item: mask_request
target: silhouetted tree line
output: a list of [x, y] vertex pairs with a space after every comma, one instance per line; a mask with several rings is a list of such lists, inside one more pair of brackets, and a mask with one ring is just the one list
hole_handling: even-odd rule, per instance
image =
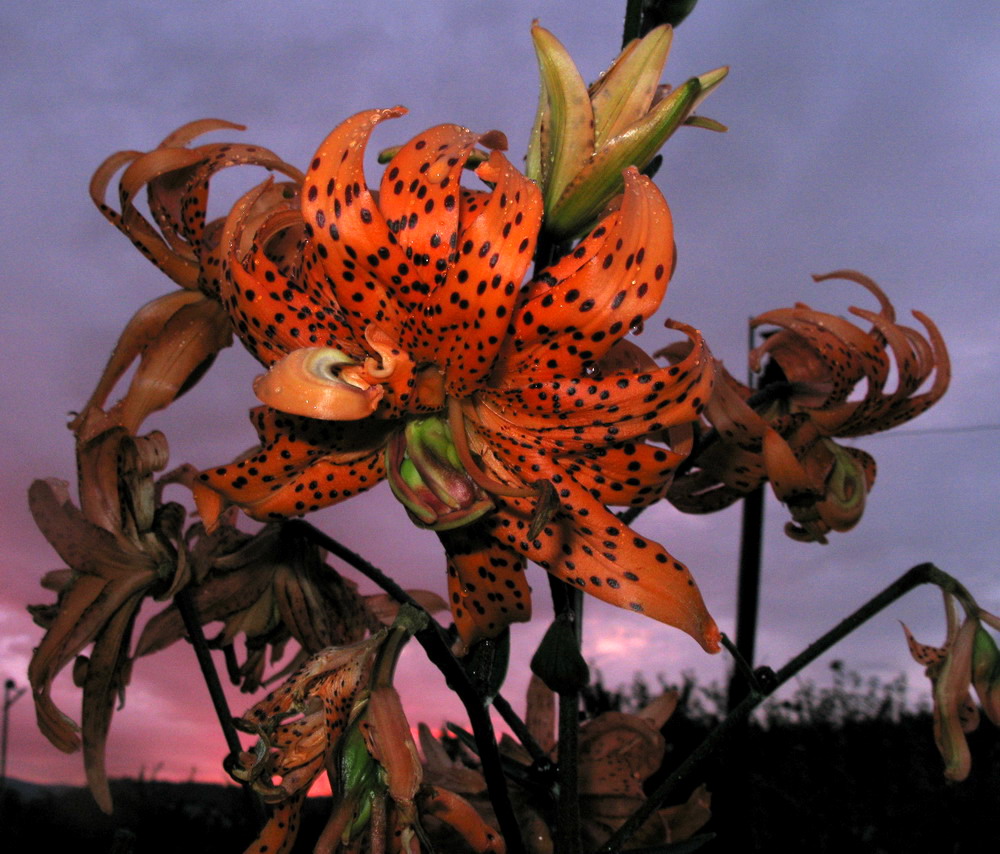
[[[947, 785], [933, 740], [930, 707], [907, 705], [905, 680], [865, 680], [834, 661], [830, 686], [805, 682], [787, 699], [772, 701], [714, 756], [690, 784], [707, 783], [712, 795], [713, 819], [704, 831], [715, 836], [698, 850], [707, 853], [785, 849], [860, 854], [924, 851], [961, 853], [1000, 850], [1000, 825], [992, 818], [1000, 798], [1000, 739], [990, 726], [969, 735], [974, 765], [968, 781]], [[9, 786], [3, 808], [1, 833], [6, 852], [58, 849], [71, 842], [76, 854], [239, 853], [255, 836], [256, 826], [240, 789], [233, 786], [124, 779], [112, 781], [115, 815], [103, 815], [83, 788]], [[676, 767], [724, 715], [725, 691], [717, 685], [699, 686], [690, 675], [674, 687], [662, 680], [652, 686], [640, 675], [628, 686], [609, 689], [599, 676], [584, 694], [584, 715], [590, 717], [608, 710], [634, 711], [669, 686], [681, 691], [681, 705], [662, 730], [670, 746], [663, 768], [647, 782], [651, 788]], [[296, 851], [306, 852], [328, 817], [329, 799], [310, 799]]]

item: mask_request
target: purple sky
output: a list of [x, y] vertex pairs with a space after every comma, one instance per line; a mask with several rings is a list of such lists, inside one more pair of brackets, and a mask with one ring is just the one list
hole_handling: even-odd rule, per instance
[[[1000, 315], [997, 303], [999, 17], [993, 0], [956, 4], [943, 14], [940, 2], [808, 4], [704, 1], [677, 34], [665, 78], [674, 82], [728, 63], [733, 73], [701, 110], [731, 127], [727, 136], [684, 128], [668, 145], [659, 179], [675, 217], [680, 262], [662, 313], [699, 326], [735, 375], [743, 376], [747, 317], [800, 300], [833, 312], [873, 303], [851, 284], [814, 286], [808, 274], [853, 266], [881, 282], [902, 315], [917, 307], [936, 320], [950, 346], [954, 375], [951, 391], [931, 412], [894, 434], [858, 441], [879, 460], [879, 477], [860, 526], [825, 546], [795, 544], [782, 534], [786, 511], [768, 499], [759, 654], [761, 662], [777, 666], [911, 565], [928, 559], [961, 577], [985, 607], [1000, 610], [996, 432], [957, 429], [1000, 423]], [[147, 150], [181, 123], [208, 115], [246, 123], [246, 138], [303, 167], [331, 127], [361, 109], [405, 104], [411, 115], [379, 130], [372, 147], [387, 147], [443, 120], [508, 133], [514, 162], [524, 151], [537, 97], [537, 73], [528, 28], [536, 16], [568, 46], [586, 78], [596, 77], [618, 50], [621, 17], [614, 3], [494, 2], [281, 3], [65, 4], [47, 1], [4, 5], [0, 18], [2, 53], [3, 224], [5, 369], [0, 376], [9, 418], [4, 446], [0, 674], [24, 684], [28, 657], [41, 636], [24, 611], [25, 603], [49, 601], [37, 579], [59, 562], [30, 520], [24, 495], [33, 477], [72, 477], [74, 465], [66, 414], [84, 403], [120, 330], [138, 306], [173, 287], [96, 213], [86, 193], [91, 172], [106, 155], [124, 148]], [[125, 709], [116, 714], [108, 745], [112, 775], [148, 773], [162, 761], [161, 776], [221, 780], [223, 746], [186, 646], [137, 664]], [[223, 354], [205, 381], [169, 411], [146, 422], [168, 434], [174, 464], [211, 465], [228, 459], [254, 441], [245, 417], [257, 364], [237, 346]], [[722, 677], [725, 660], [708, 658], [681, 633], [588, 599], [585, 653], [613, 685], [640, 671], [676, 678], [689, 667], [704, 681]], [[414, 529], [384, 487], [317, 516], [314, 521], [410, 585], [444, 591], [443, 559], [434, 535]], [[732, 633], [739, 510], [703, 517], [682, 516], [666, 506], [648, 511], [636, 526], [689, 563], [722, 630]], [[807, 675], [819, 678], [834, 657], [867, 675], [907, 674], [921, 691], [920, 670], [910, 662], [897, 621], [904, 618], [919, 639], [938, 644], [944, 633], [938, 596], [919, 590], [853, 636]], [[38, 735], [27, 696], [12, 709], [9, 773], [35, 781], [81, 782], [82, 759], [60, 754]], [[412, 723], [462, 717], [416, 647], [400, 666]], [[533, 568], [537, 620], [513, 630], [515, 662], [505, 694], [519, 704], [529, 657], [547, 622], [543, 571]], [[57, 685], [56, 701], [75, 716], [80, 696], [66, 678]], [[248, 186], [246, 175], [225, 175], [215, 204]], [[649, 324], [640, 344], [655, 350], [658, 324]]]

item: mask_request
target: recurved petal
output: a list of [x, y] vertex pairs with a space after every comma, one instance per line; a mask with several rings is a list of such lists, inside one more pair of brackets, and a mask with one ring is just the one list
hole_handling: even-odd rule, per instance
[[226, 129], [245, 130], [246, 126], [220, 119], [206, 118], [186, 123], [173, 131], [162, 140], [158, 148], [182, 147], [199, 136], [212, 131]]
[[511, 550], [497, 543], [491, 536], [487, 526], [480, 523], [437, 533], [446, 551], [448, 566], [448, 594], [453, 618], [462, 643], [467, 647], [481, 639], [494, 637], [511, 623], [529, 620], [531, 615], [531, 589], [527, 581], [524, 560]]
[[411, 304], [403, 300], [421, 278], [415, 274], [392, 229], [376, 203], [365, 181], [363, 166], [365, 147], [375, 126], [386, 119], [404, 115], [405, 108], [360, 112], [339, 125], [318, 149], [305, 178], [302, 193], [302, 214], [308, 226], [315, 256], [307, 259], [307, 264], [317, 264], [324, 270], [337, 303], [344, 309], [346, 322], [352, 329], [357, 340], [361, 340], [365, 326], [374, 320], [396, 340]]
[[266, 521], [296, 516], [327, 506], [371, 488], [385, 476], [383, 449], [387, 434], [395, 426], [384, 422], [329, 422], [280, 413], [263, 406], [251, 411], [251, 417], [260, 438], [260, 446], [240, 460], [201, 472], [199, 482], [241, 508], [251, 517]]
[[665, 199], [652, 182], [632, 168], [625, 172], [625, 191], [620, 210], [607, 216], [575, 250], [536, 277], [519, 308], [503, 350], [504, 363], [496, 373], [495, 383], [504, 386], [523, 384], [530, 373], [530, 380], [583, 375], [586, 367], [600, 360], [628, 331], [640, 332], [644, 321], [656, 311], [664, 296], [673, 266], [673, 242], [672, 221]]
[[268, 254], [273, 242], [281, 240], [284, 232], [301, 226], [301, 215], [282, 206], [271, 207], [266, 217], [252, 229], [255, 212], [273, 185], [265, 183], [244, 195], [231, 210], [222, 233], [222, 274], [218, 294], [231, 316], [238, 335], [252, 354], [267, 367], [293, 348], [315, 346], [336, 347], [362, 359], [364, 351], [346, 323], [329, 284], [315, 265], [302, 270], [297, 255], [281, 265]]
[[69, 500], [64, 483], [59, 481], [35, 481], [29, 493], [29, 503], [38, 527], [75, 572], [72, 582], [61, 594], [57, 612], [40, 644], [34, 651], [28, 670], [40, 730], [59, 749], [70, 753], [79, 747], [76, 725], [56, 708], [49, 695], [52, 679], [90, 643], [133, 611], [143, 592], [158, 580], [154, 564], [145, 554], [124, 551], [110, 533], [86, 521]]
[[568, 459], [565, 464], [567, 470], [579, 484], [605, 505], [631, 506], [645, 506], [653, 503], [664, 496], [671, 483], [673, 472], [687, 456], [664, 447], [638, 442], [626, 442], [618, 445], [597, 449], [589, 455]]
[[357, 642], [362, 639], [372, 619], [362, 599], [331, 567], [325, 567], [317, 578], [300, 566], [298, 572], [287, 566], [279, 567], [274, 580], [275, 602], [283, 623], [304, 649], [312, 655], [327, 647]]
[[[192, 290], [198, 287], [199, 266], [192, 253], [180, 254], [172, 249], [158, 232], [143, 218], [134, 215], [125, 222], [126, 205], [132, 205], [127, 198], [123, 204], [123, 212], [116, 211], [105, 202], [108, 183], [123, 166], [137, 162], [145, 156], [141, 151], [123, 151], [115, 154], [105, 160], [94, 173], [90, 185], [91, 198], [105, 218], [129, 238], [138, 249], [169, 277], [183, 287]], [[200, 159], [196, 153], [183, 150], [175, 150], [172, 160], [166, 165], [170, 168], [185, 169]]]
[[[148, 347], [160, 338], [167, 323], [181, 307], [202, 301], [204, 297], [200, 293], [182, 290], [169, 293], [155, 299], [145, 305], [132, 317], [119, 337], [100, 379], [83, 411], [103, 407], [112, 389], [136, 358], [141, 356]], [[83, 420], [83, 413], [70, 423], [70, 428], [76, 430]]]
[[424, 310], [423, 320], [415, 327], [411, 350], [421, 358], [444, 365], [447, 393], [462, 398], [485, 385], [493, 370], [510, 322], [521, 282], [531, 262], [542, 214], [541, 196], [534, 184], [514, 169], [503, 155], [496, 151], [476, 170], [480, 177], [494, 185], [492, 193], [481, 200], [474, 218], [463, 224], [445, 280], [433, 293]]
[[105, 747], [112, 716], [117, 699], [123, 695], [129, 672], [128, 648], [134, 623], [143, 594], [139, 591], [135, 593], [115, 612], [104, 626], [96, 640], [88, 662], [83, 688], [81, 729], [85, 769], [89, 787], [100, 808], [108, 815], [112, 812], [112, 799], [105, 767]]
[[267, 822], [257, 837], [244, 852], [244, 854], [260, 854], [265, 851], [269, 854], [289, 854], [293, 848], [301, 821], [300, 817], [306, 796], [306, 792], [302, 791], [269, 808]]
[[[776, 360], [791, 382], [830, 384], [828, 399], [832, 404], [843, 401], [862, 378], [866, 378], [873, 394], [882, 388], [889, 374], [890, 361], [881, 342], [845, 319], [800, 305], [795, 307], [769, 311], [751, 320], [751, 327], [770, 324], [781, 327], [788, 331], [775, 333], [751, 353], [751, 366], [758, 371], [762, 355], [767, 352]], [[808, 371], [818, 366], [813, 360], [818, 360], [819, 372], [810, 376]], [[806, 353], [810, 354], [806, 362], [801, 357]]]
[[166, 407], [197, 382], [211, 364], [219, 350], [230, 345], [232, 337], [230, 322], [223, 309], [214, 301], [204, 299], [182, 306], [170, 317], [156, 338], [142, 352], [138, 367], [126, 394], [116, 407], [119, 423], [134, 434], [148, 415]]
[[[399, 247], [412, 263], [412, 267], [424, 286], [420, 292], [425, 295], [441, 284], [459, 236], [460, 182], [463, 169], [481, 136], [454, 124], [442, 124], [426, 130], [407, 142], [391, 160], [382, 177], [379, 196], [379, 208], [399, 242]], [[384, 271], [386, 259], [375, 256], [373, 267], [385, 276], [399, 271]], [[405, 303], [411, 303], [417, 295], [404, 289], [399, 295]], [[490, 135], [489, 140], [502, 141]]]
[[[896, 359], [897, 375], [897, 387], [891, 395], [883, 395], [879, 387], [874, 394], [870, 390], [863, 401], [855, 404], [855, 409], [836, 429], [836, 435], [857, 436], [888, 429], [913, 418], [927, 410], [946, 392], [950, 382], [950, 361], [944, 340], [936, 326], [930, 318], [919, 312], [913, 313], [927, 328], [932, 356], [928, 354], [928, 346], [914, 329], [888, 323], [872, 313], [851, 309], [857, 314], [871, 320], [885, 337]], [[935, 376], [931, 387], [921, 395], [912, 395], [926, 380], [933, 368]], [[822, 423], [834, 416], [823, 416]]]
[[511, 449], [502, 447], [511, 442], [544, 446], [557, 455], [567, 451], [589, 451], [595, 447], [619, 443], [697, 419], [712, 391], [714, 379], [714, 363], [700, 332], [682, 324], [670, 323], [690, 337], [695, 344], [682, 361], [668, 368], [655, 367], [641, 372], [622, 370], [601, 376], [599, 363], [592, 375], [546, 378], [543, 371], [524, 373], [521, 387], [508, 383], [502, 388], [487, 390], [476, 399], [479, 422], [488, 429], [491, 441], [499, 442], [498, 453], [508, 457]]
[[[275, 568], [257, 564], [231, 571], [213, 574], [204, 583], [192, 588], [192, 603], [203, 625], [218, 621], [227, 621], [232, 615], [248, 609], [263, 596], [272, 583]], [[152, 617], [145, 626], [138, 640], [134, 654], [137, 658], [161, 651], [186, 635], [186, 628], [176, 605], [171, 605]]]
[[971, 756], [965, 734], [975, 729], [978, 722], [978, 710], [970, 701], [969, 690], [972, 674], [972, 657], [975, 635], [980, 623], [976, 620], [967, 618], [960, 628], [933, 684], [934, 733], [938, 748], [945, 762], [945, 778], [958, 782], [965, 779], [971, 769]]
[[639, 535], [623, 523], [580, 486], [567, 478], [556, 484], [562, 503], [562, 510], [553, 516], [533, 541], [526, 539], [535, 508], [528, 499], [498, 498], [499, 510], [489, 521], [494, 539], [537, 563], [551, 573], [590, 594], [622, 608], [643, 614], [687, 632], [709, 653], [720, 650], [720, 632], [706, 608], [690, 571], [657, 543]]
[[271, 365], [267, 373], [256, 378], [254, 382], [254, 391], [258, 399], [272, 408], [285, 413], [329, 421], [357, 421], [373, 414], [384, 394], [382, 385], [370, 385], [362, 379], [350, 383], [342, 374], [344, 368], [354, 364], [348, 355], [334, 347], [302, 347], [292, 351]]

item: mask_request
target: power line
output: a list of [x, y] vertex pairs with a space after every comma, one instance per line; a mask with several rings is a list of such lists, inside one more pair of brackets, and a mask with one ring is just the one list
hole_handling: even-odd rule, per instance
[[967, 425], [952, 427], [947, 427], [901, 430], [892, 430], [855, 437], [851, 439], [862, 439], [881, 438], [899, 436], [906, 436], [979, 432], [1000, 430], [1000, 423], [993, 424]]

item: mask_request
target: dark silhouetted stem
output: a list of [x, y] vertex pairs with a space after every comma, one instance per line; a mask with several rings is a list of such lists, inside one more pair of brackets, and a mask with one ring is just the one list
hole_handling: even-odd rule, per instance
[[[196, 607], [187, 588], [183, 588], [174, 595], [174, 602], [185, 626], [186, 632], [194, 650], [207, 688], [231, 755], [236, 757], [243, 749], [232, 721], [232, 716], [205, 637]], [[244, 783], [244, 792], [260, 825], [266, 821], [263, 805], [250, 788]]]
[[[763, 483], [747, 495], [743, 502], [738, 588], [736, 634], [736, 647], [743, 659], [752, 668], [755, 657], [755, 646], [759, 607], [764, 496]], [[746, 695], [748, 687], [737, 671], [729, 682], [727, 709], [733, 710]]]
[[[448, 639], [440, 625], [432, 617], [427, 627], [414, 634], [415, 639], [421, 644], [429, 659], [443, 674], [449, 687], [459, 698], [466, 710], [475, 739], [489, 796], [509, 854], [521, 854], [525, 851], [518, 822], [514, 813], [502, 768], [494, 730], [487, 706], [470, 681], [464, 669], [451, 652]], [[287, 523], [288, 528], [302, 533], [319, 546], [344, 561], [373, 581], [398, 601], [423, 610], [419, 603], [386, 574], [361, 556], [308, 523], [300, 520], [294, 520]]]
[[[582, 854], [578, 775], [579, 713], [580, 695], [578, 687], [559, 691], [558, 731], [558, 761], [557, 770], [558, 794], [555, 850], [562, 854]], [[582, 645], [582, 591], [565, 583], [554, 576], [549, 574], [549, 581], [555, 614], [555, 619], [567, 621], [572, 625], [578, 648]]]
[[968, 596], [968, 592], [953, 578], [929, 562], [914, 567], [838, 624], [786, 664], [759, 690], [753, 689], [701, 743], [688, 757], [650, 796], [616, 833], [598, 850], [598, 854], [617, 854], [650, 815], [668, 799], [690, 782], [704, 760], [723, 744], [742, 724], [756, 707], [782, 685], [837, 643], [889, 605], [919, 585], [933, 583], [958, 596]]
[[543, 769], [547, 769], [551, 763], [551, 760], [532, 735], [523, 721], [503, 696], [497, 695], [492, 703], [494, 707], [511, 729], [536, 765]]
[[622, 47], [624, 48], [629, 42], [641, 35], [643, 0], [627, 0], [627, 4], [623, 29]]

